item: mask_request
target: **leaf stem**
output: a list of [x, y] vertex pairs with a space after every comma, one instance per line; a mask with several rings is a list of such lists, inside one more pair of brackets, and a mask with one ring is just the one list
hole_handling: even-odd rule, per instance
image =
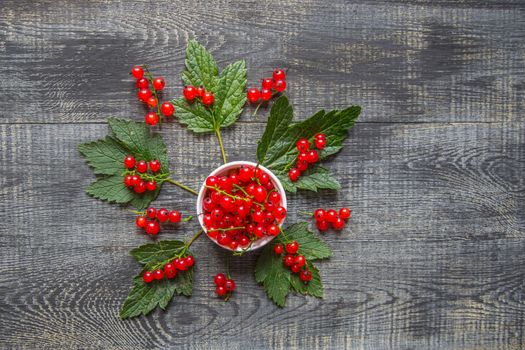
[[315, 214], [312, 212], [302, 211], [298, 211], [298, 214], [305, 216], [307, 216], [311, 217]]
[[263, 103], [264, 102], [260, 102], [257, 106], [253, 114], [252, 113], [252, 117], [255, 117], [259, 109]]
[[166, 178], [168, 179], [163, 180], [169, 182], [191, 193], [197, 196], [199, 196], [198, 195], [197, 191], [182, 184], [171, 178]]
[[227, 156], [224, 147], [220, 131], [220, 129], [216, 129], [215, 132], [218, 139], [221, 152], [224, 164], [225, 162], [225, 165], [228, 161], [227, 160]]

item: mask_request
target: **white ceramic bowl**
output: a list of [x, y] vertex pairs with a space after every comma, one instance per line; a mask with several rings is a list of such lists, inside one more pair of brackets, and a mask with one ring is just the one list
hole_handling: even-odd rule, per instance
[[[222, 176], [227, 174], [231, 170], [239, 168], [242, 165], [249, 165], [254, 167], [258, 164], [248, 161], [233, 161], [235, 162], [230, 162], [219, 167], [209, 174], [208, 176]], [[269, 170], [260, 164], [258, 167], [268, 174], [277, 191], [281, 196], [281, 206], [287, 209], [287, 202], [285, 190], [277, 177]], [[198, 219], [201, 226], [207, 234], [207, 230], [203, 222], [203, 201], [208, 190], [206, 186], [204, 181], [200, 188], [197, 200], [197, 209]], [[256, 250], [262, 247], [271, 241], [276, 236], [267, 236], [254, 241], [246, 251]], [[207, 235], [213, 242], [223, 248], [231, 251], [232, 249], [221, 245]], [[237, 251], [242, 251], [242, 248], [238, 248]], [[283, 220], [278, 226], [282, 226]]]

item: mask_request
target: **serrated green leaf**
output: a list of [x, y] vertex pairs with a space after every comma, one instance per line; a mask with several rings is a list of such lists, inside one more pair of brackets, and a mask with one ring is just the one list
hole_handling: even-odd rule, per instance
[[241, 112], [246, 101], [245, 87], [247, 80], [246, 65], [244, 60], [240, 60], [227, 66], [221, 73], [216, 99], [212, 107], [215, 118], [215, 122], [214, 129], [231, 126], [236, 121]]
[[129, 189], [125, 187], [122, 176], [118, 175], [111, 176], [100, 178], [89, 186], [86, 190], [88, 194], [98, 199], [116, 203], [127, 203], [134, 199], [134, 193]]
[[190, 40], [186, 50], [186, 60], [185, 58], [186, 71], [183, 72], [182, 79], [185, 85], [191, 85], [196, 87], [203, 86], [208, 91], [216, 92], [216, 88], [218, 80], [218, 68], [214, 58], [206, 49], [206, 48], [195, 40]]
[[128, 150], [119, 143], [118, 141], [111, 137], [107, 136], [105, 139], [81, 144], [78, 147], [81, 154], [86, 158], [86, 162], [93, 168], [95, 174], [102, 175], [115, 175], [120, 174], [124, 170], [123, 161], [124, 157], [128, 154]]
[[176, 255], [180, 254], [186, 243], [178, 240], [164, 240], [156, 243], [152, 243], [143, 245], [131, 250], [130, 254], [140, 263], [144, 265], [146, 269], [151, 270], [152, 265], [165, 261]]
[[[327, 258], [331, 256], [331, 250], [323, 241], [316, 237], [308, 228], [308, 223], [304, 222], [292, 225], [288, 227], [268, 245], [264, 249], [257, 261], [255, 272], [255, 278], [258, 283], [262, 284], [268, 297], [278, 306], [283, 307], [287, 295], [291, 289], [298, 293], [318, 297], [322, 297], [323, 293], [323, 289], [318, 270], [312, 263], [314, 260]], [[279, 256], [274, 253], [274, 248], [275, 244], [284, 244], [294, 240], [298, 242], [300, 247], [298, 253], [304, 255], [308, 262], [308, 266], [312, 273], [312, 281], [305, 285], [296, 274], [292, 274], [283, 264], [283, 256]]]
[[326, 147], [318, 153], [320, 161], [340, 151], [344, 140], [347, 136], [347, 132], [354, 124], [360, 114], [360, 107], [353, 106], [343, 110], [335, 110], [327, 113], [322, 110], [302, 122], [292, 124], [292, 109], [286, 96], [281, 96], [272, 107], [266, 129], [258, 145], [257, 156], [259, 162], [274, 172], [280, 179], [286, 191], [295, 192], [299, 189], [315, 191], [322, 189], [340, 189], [340, 184], [330, 175], [326, 169], [319, 167], [313, 167], [303, 174], [297, 182], [291, 182], [288, 178], [288, 171], [296, 164], [298, 153], [295, 143], [301, 138], [308, 138], [313, 145], [313, 138], [315, 134], [322, 133], [326, 136], [327, 142]]
[[196, 102], [190, 104], [184, 97], [181, 97], [172, 101], [176, 110], [176, 115], [180, 123], [184, 124], [192, 131], [198, 133], [210, 132], [214, 131], [214, 121], [210, 111], [201, 104]]

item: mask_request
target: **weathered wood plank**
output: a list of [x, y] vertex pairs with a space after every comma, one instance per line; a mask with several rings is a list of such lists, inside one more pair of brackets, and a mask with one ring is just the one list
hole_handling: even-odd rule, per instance
[[[521, 123], [394, 124], [366, 123], [355, 126], [343, 152], [326, 165], [333, 169], [345, 189], [340, 193], [300, 194], [290, 198], [294, 209], [290, 211], [290, 223], [299, 219], [297, 212], [318, 206], [350, 204], [355, 213], [348, 232], [325, 235], [335, 252], [332, 260], [321, 264], [327, 298], [322, 301], [291, 296], [286, 309], [276, 309], [255, 284], [252, 274], [255, 256], [233, 261], [232, 273], [240, 286], [234, 298], [226, 304], [214, 299], [211, 275], [224, 269], [225, 258], [220, 249], [204, 239], [196, 243], [194, 252], [198, 258], [195, 291], [192, 299], [176, 298], [167, 312], [124, 322], [116, 315], [138, 267], [127, 254], [130, 249], [148, 240], [134, 230], [132, 216], [123, 209], [90, 199], [82, 191], [94, 177], [76, 151], [76, 144], [105, 135], [106, 125], [0, 125], [1, 152], [0, 212], [4, 213], [0, 239], [0, 313], [0, 342], [7, 347], [92, 347], [151, 348], [180, 347], [205, 348], [354, 348], [375, 349], [400, 348], [484, 348], [517, 349], [523, 346], [524, 314], [525, 183], [522, 175], [525, 170], [525, 126]], [[177, 125], [166, 125], [162, 131], [169, 148], [172, 169], [195, 187], [220, 159], [212, 137], [192, 135]], [[239, 124], [224, 133], [231, 159], [251, 159], [254, 155], [254, 141], [262, 131], [250, 124]], [[165, 189], [155, 205], [179, 208], [188, 213], [194, 209], [193, 197], [173, 187]], [[187, 237], [197, 229], [196, 222], [166, 231], [161, 238]]]
[[[83, 122], [102, 121], [109, 116], [142, 118], [144, 111], [133, 99], [135, 93], [126, 71], [136, 63], [149, 63], [155, 73], [164, 75], [168, 79], [167, 98], [180, 93], [184, 51], [188, 38], [196, 37], [215, 54], [222, 65], [235, 59], [246, 58], [249, 69], [249, 83], [255, 85], [275, 67], [289, 68], [289, 94], [300, 115], [308, 115], [320, 108], [336, 108], [355, 103], [365, 106], [364, 121], [391, 122], [525, 121], [525, 5], [518, 1], [430, 1], [391, 2], [373, 1], [296, 1], [221, 1], [211, 6], [205, 1], [194, 1], [191, 6], [182, 1], [85, 2], [49, 1], [3, 1], [0, 13], [0, 77], [5, 92], [0, 98], [3, 109], [0, 120], [4, 123], [47, 122]], [[265, 120], [263, 114], [255, 120]]]

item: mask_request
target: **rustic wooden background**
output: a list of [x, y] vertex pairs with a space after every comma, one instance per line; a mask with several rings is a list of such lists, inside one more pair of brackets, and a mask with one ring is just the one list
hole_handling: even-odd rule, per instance
[[[0, 348], [138, 348], [253, 349], [276, 348], [315, 349], [523, 349], [525, 345], [525, 7], [524, 1], [419, 0], [403, 1], [288, 0], [284, 1], [38, 1], [2, 0], [0, 4], [0, 143], [0, 233]], [[320, 264], [326, 290], [325, 300], [290, 296], [285, 309], [277, 309], [257, 286], [252, 275], [256, 254], [234, 260], [233, 273], [239, 290], [228, 304], [213, 298], [212, 275], [224, 269], [225, 254], [204, 238], [194, 244], [197, 267], [193, 298], [175, 298], [168, 310], [128, 321], [119, 321], [118, 310], [130, 287], [130, 279], [139, 269], [127, 252], [148, 240], [134, 229], [133, 216], [121, 208], [91, 199], [83, 191], [94, 177], [75, 148], [77, 144], [104, 136], [109, 115], [143, 120], [144, 111], [137, 101], [128, 70], [135, 63], [148, 63], [154, 72], [167, 78], [169, 95], [180, 94], [185, 45], [190, 38], [197, 38], [213, 52], [221, 66], [240, 57], [247, 60], [250, 86], [276, 67], [288, 68], [288, 92], [299, 119], [321, 108], [339, 108], [355, 103], [363, 106], [362, 118], [352, 131], [343, 151], [327, 164], [343, 184], [342, 192], [292, 195], [289, 222], [298, 221], [297, 211], [317, 207], [350, 205], [355, 214], [348, 230], [341, 234], [325, 234], [335, 257]], [[195, 188], [221, 160], [215, 139], [208, 135], [195, 136], [176, 123], [163, 128], [173, 170]], [[249, 109], [237, 124], [224, 132], [225, 145], [232, 159], [254, 159], [255, 141], [262, 132], [267, 111], [251, 118]], [[195, 198], [168, 184], [155, 204], [192, 212]], [[164, 238], [188, 238], [197, 228], [195, 221], [184, 230], [171, 229]]]

